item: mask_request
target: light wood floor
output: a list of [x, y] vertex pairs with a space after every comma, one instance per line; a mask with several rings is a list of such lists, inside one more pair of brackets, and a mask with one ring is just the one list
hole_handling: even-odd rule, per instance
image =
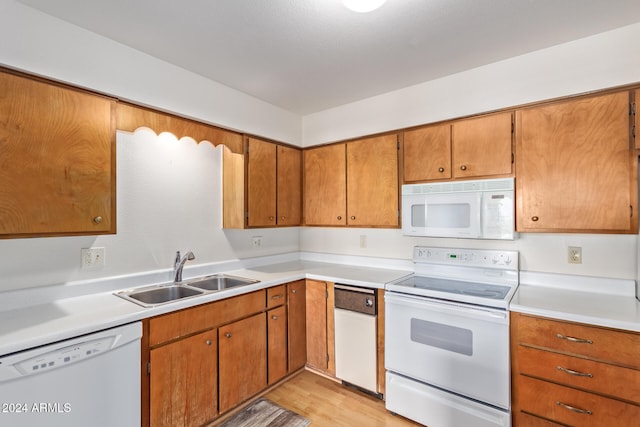
[[401, 427], [406, 426], [413, 427], [421, 425], [410, 421], [400, 416], [395, 416], [385, 409], [384, 402], [376, 398], [351, 389], [317, 374], [307, 371], [303, 371], [263, 396], [268, 399], [311, 420], [311, 427]]

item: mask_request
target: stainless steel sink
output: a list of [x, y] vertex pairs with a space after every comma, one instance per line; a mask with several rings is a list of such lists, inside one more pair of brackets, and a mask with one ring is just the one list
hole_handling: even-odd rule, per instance
[[239, 286], [257, 283], [260, 281], [251, 279], [223, 274], [218, 274], [187, 280], [178, 283], [174, 282], [163, 284], [147, 286], [115, 292], [115, 295], [135, 303], [144, 307], [151, 307], [176, 301], [199, 296]]
[[117, 292], [116, 295], [145, 307], [149, 307], [174, 301], [192, 297], [202, 295], [205, 291], [176, 284], [158, 285]]
[[208, 276], [189, 281], [184, 282], [185, 285], [196, 288], [209, 291], [217, 291], [235, 287], [245, 285], [256, 283], [259, 281], [257, 280], [222, 274], [215, 274], [217, 275]]

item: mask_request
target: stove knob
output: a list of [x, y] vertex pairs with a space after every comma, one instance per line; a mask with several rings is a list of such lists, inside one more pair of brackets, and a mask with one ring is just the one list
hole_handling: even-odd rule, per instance
[[493, 264], [498, 264], [500, 260], [499, 257], [499, 255], [494, 255], [494, 257], [492, 259]]
[[507, 265], [511, 264], [512, 260], [511, 261], [510, 255], [509, 257], [508, 255], [504, 257], [504, 261], [506, 265]]

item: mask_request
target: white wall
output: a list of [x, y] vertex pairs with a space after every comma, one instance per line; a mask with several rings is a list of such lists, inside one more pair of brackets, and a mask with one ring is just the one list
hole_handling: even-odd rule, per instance
[[640, 55], [636, 54], [640, 37], [640, 23], [495, 63], [460, 73], [305, 116], [303, 120], [303, 135], [304, 147], [418, 125], [485, 112], [527, 103], [632, 83], [640, 82]]
[[[532, 233], [520, 234], [515, 241], [487, 241], [460, 239], [426, 238], [404, 237], [398, 229], [372, 229], [308, 227], [300, 229], [301, 251], [384, 258], [411, 259], [413, 246], [417, 245], [462, 248], [475, 248], [516, 250], [520, 252], [520, 269], [565, 274], [618, 278], [635, 280], [637, 267], [637, 235], [554, 234], [542, 234]], [[583, 263], [579, 265], [567, 263], [567, 246], [582, 246]], [[360, 247], [361, 235], [366, 236], [366, 248]]]
[[226, 128], [257, 135], [297, 145], [301, 145], [301, 117], [215, 82], [50, 16], [11, 0], [0, 0], [0, 64], [106, 93], [127, 100], [190, 117]]

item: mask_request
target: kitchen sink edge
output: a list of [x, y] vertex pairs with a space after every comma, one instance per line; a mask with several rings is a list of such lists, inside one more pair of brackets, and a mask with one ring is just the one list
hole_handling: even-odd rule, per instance
[[260, 283], [260, 280], [226, 274], [224, 273], [209, 275], [176, 282], [170, 282], [152, 285], [144, 285], [128, 289], [113, 292], [114, 295], [145, 308], [150, 308], [196, 298], [215, 293], [229, 289]]

